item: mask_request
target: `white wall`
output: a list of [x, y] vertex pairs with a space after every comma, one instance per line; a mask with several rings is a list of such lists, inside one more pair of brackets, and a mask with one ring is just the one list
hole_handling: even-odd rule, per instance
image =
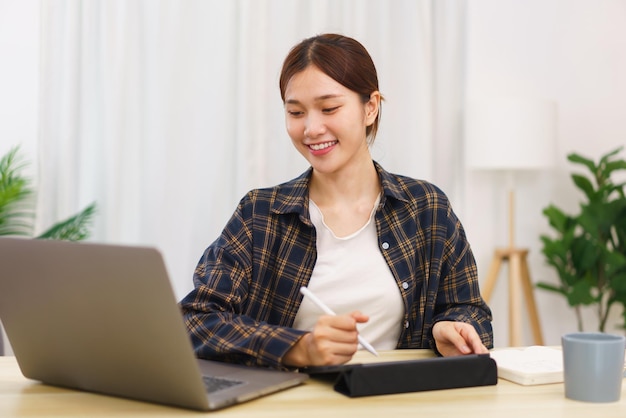
[[[544, 264], [539, 235], [550, 231], [541, 210], [552, 202], [574, 213], [581, 196], [570, 181], [569, 174], [575, 167], [566, 160], [566, 155], [575, 152], [595, 158], [626, 143], [626, 0], [469, 0], [468, 5], [467, 98], [495, 95], [518, 95], [555, 99], [559, 106], [558, 165], [552, 173], [528, 173], [517, 176], [516, 201], [516, 244], [529, 249], [529, 268], [534, 281], [557, 281], [554, 272]], [[504, 182], [496, 174], [468, 172], [463, 219], [474, 248], [483, 280], [495, 247], [507, 245], [506, 222], [506, 200]], [[542, 290], [535, 290], [546, 344], [560, 344], [560, 335], [576, 328], [573, 312], [562, 297]], [[499, 279], [492, 303], [496, 346], [508, 345], [508, 317], [506, 268]], [[587, 313], [588, 330], [593, 330], [594, 316]], [[533, 344], [531, 336], [527, 331], [525, 344]], [[614, 316], [617, 321], [621, 320], [616, 309]]]

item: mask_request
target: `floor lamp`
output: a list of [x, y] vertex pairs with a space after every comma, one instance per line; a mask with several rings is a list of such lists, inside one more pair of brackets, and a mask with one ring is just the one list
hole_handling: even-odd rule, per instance
[[535, 99], [503, 98], [469, 101], [466, 114], [466, 163], [468, 169], [497, 171], [507, 176], [509, 189], [508, 196], [508, 247], [496, 248], [482, 292], [484, 299], [489, 303], [503, 264], [509, 263], [508, 287], [509, 295], [509, 346], [522, 346], [522, 296], [525, 300], [535, 345], [543, 345], [543, 338], [527, 261], [528, 249], [517, 247], [515, 243], [515, 222], [514, 175], [516, 171], [549, 169], [554, 163], [557, 112], [555, 102]]

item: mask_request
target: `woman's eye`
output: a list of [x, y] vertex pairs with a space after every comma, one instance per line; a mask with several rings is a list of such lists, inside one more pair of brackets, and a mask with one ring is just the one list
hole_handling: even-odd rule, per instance
[[286, 112], [293, 117], [297, 117], [302, 115], [304, 113], [301, 111], [297, 111], [291, 110]]
[[335, 106], [337, 107], [327, 108], [322, 109], [323, 113], [332, 113], [338, 109], [339, 107], [340, 106]]

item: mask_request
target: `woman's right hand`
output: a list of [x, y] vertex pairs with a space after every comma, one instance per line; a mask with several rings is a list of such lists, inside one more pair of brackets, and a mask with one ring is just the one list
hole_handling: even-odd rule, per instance
[[324, 315], [320, 316], [312, 331], [304, 335], [284, 356], [282, 362], [285, 366], [298, 367], [335, 365], [346, 363], [351, 359], [358, 349], [358, 332], [356, 327], [357, 323], [364, 323], [370, 320], [368, 316], [358, 311], [355, 311], [349, 314], [337, 316]]

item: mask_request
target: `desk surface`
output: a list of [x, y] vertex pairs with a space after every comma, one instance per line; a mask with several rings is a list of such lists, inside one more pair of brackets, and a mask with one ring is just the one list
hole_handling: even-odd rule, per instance
[[[565, 399], [563, 384], [554, 384], [535, 386], [522, 386], [500, 379], [495, 386], [478, 387], [356, 398], [349, 398], [334, 391], [330, 383], [310, 379], [303, 385], [219, 411], [205, 413], [215, 417], [287, 417], [308, 418], [356, 417], [361, 418], [373, 417], [420, 416], [427, 417], [444, 416], [470, 418], [506, 417], [510, 418], [534, 416], [555, 418], [626, 417], [626, 381], [623, 386], [621, 401], [613, 403], [585, 403]], [[198, 412], [47, 386], [23, 377], [14, 357], [0, 357], [0, 417], [6, 418], [15, 417], [179, 417], [203, 414]], [[432, 356], [428, 350], [398, 350], [380, 354], [383, 360], [395, 360], [421, 358]], [[369, 353], [360, 353], [355, 360], [367, 360]]]

